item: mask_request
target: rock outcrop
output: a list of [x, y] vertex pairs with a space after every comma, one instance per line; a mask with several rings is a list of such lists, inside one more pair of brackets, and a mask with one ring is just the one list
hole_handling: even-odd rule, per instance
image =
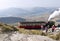
[[8, 33], [0, 34], [0, 41], [56, 41], [52, 39], [45, 36], [35, 35], [31, 35], [21, 34], [18, 32], [10, 32], [12, 33]]

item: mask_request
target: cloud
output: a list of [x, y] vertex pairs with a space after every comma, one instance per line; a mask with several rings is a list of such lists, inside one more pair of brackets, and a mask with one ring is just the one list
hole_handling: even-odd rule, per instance
[[60, 5], [60, 0], [0, 0], [0, 9], [6, 9], [4, 8], [15, 7], [23, 8], [27, 7], [25, 8], [30, 7], [39, 7], [37, 6], [42, 7], [60, 7], [59, 3]]

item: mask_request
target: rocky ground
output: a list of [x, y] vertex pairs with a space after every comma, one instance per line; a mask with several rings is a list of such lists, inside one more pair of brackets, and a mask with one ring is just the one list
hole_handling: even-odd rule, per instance
[[[48, 34], [46, 34], [45, 30], [44, 31], [40, 31], [40, 30], [27, 30], [27, 29], [21, 29], [20, 27], [19, 29], [16, 28], [14, 26], [11, 26], [6, 24], [0, 24], [0, 41], [56, 41], [57, 38], [59, 38], [60, 39], [59, 36], [60, 36], [60, 34], [58, 34], [58, 37], [56, 37], [56, 34], [60, 32], [60, 28], [56, 28], [56, 30], [52, 34], [51, 29], [49, 29]], [[50, 36], [51, 38], [49, 38]], [[55, 37], [56, 37], [56, 38]], [[60, 40], [59, 41], [60, 41]]]
[[0, 41], [57, 41], [55, 40], [54, 40], [45, 36], [35, 35], [31, 35], [21, 34], [18, 32], [10, 32], [12, 33], [8, 33], [0, 34]]

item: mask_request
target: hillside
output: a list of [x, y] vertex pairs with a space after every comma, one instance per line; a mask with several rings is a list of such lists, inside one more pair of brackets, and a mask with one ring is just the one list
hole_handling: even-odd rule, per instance
[[60, 34], [58, 34], [56, 31], [57, 35], [54, 34], [50, 34], [51, 32], [46, 33], [41, 30], [34, 29], [36, 30], [32, 29], [31, 30], [20, 28], [21, 29], [16, 28], [13, 26], [8, 25], [6, 24], [0, 23], [0, 41], [19, 41], [17, 40], [22, 41], [41, 41], [39, 40], [44, 41], [55, 41], [60, 39], [60, 37], [58, 35], [60, 35]]
[[24, 21], [26, 20], [24, 18], [16, 17], [1, 17], [0, 20], [0, 22], [5, 23], [9, 23], [7, 24], [11, 23], [15, 23], [21, 21], [19, 22]]
[[17, 28], [13, 26], [8, 25], [3, 23], [0, 23], [0, 41], [19, 41], [17, 40], [22, 41], [41, 41], [39, 40], [44, 41], [58, 41], [59, 40], [60, 41], [60, 33], [59, 32], [60, 28], [57, 32], [57, 28], [56, 31], [53, 32], [53, 34], [50, 30], [52, 29], [49, 29], [48, 33], [45, 33], [44, 31], [36, 29], [34, 29], [28, 30], [30, 29]]
[[32, 16], [28, 17], [30, 16], [22, 17], [24, 18], [28, 21], [48, 21], [48, 19], [50, 15], [51, 14], [43, 14], [36, 16]]

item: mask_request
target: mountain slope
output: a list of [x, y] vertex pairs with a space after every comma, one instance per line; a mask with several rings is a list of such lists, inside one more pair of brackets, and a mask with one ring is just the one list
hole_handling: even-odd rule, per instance
[[5, 23], [15, 23], [21, 21], [25, 21], [25, 19], [17, 17], [1, 17], [0, 20], [0, 22]]
[[0, 17], [5, 16], [20, 16], [18, 17], [30, 16], [41, 15], [39, 14], [49, 13], [49, 14], [55, 10], [55, 8], [50, 8], [40, 7], [36, 7], [28, 10], [27, 9], [15, 8], [10, 8], [0, 11]]

